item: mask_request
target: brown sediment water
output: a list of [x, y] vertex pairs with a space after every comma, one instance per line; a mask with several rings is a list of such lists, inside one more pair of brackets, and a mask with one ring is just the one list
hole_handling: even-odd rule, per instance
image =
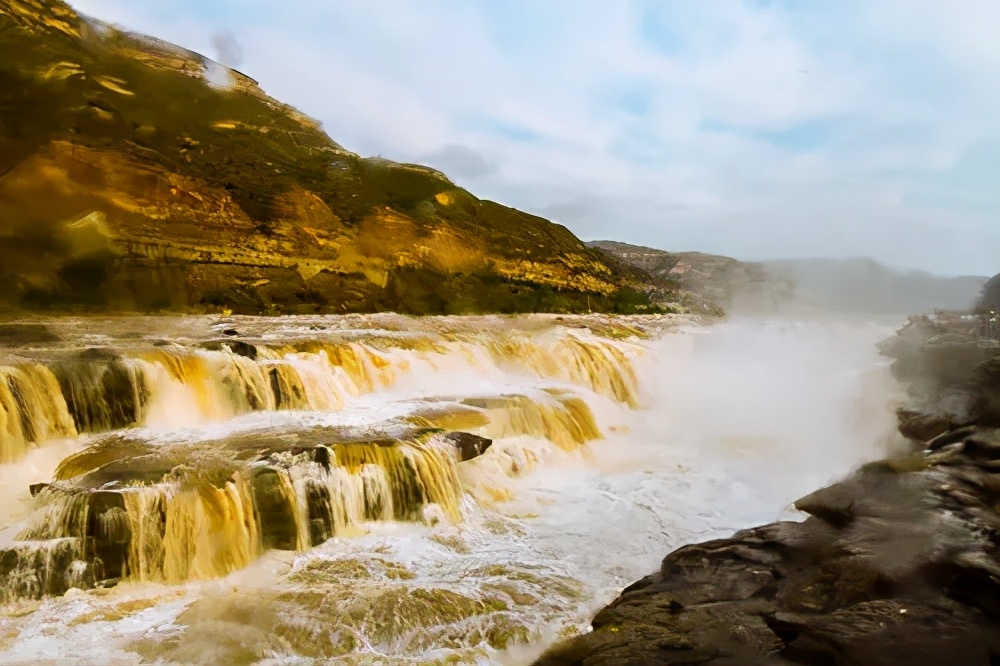
[[[585, 629], [590, 612], [651, 566], [664, 548], [772, 515], [815, 480], [878, 451], [838, 449], [833, 443], [859, 427], [870, 442], [885, 411], [876, 407], [892, 386], [870, 378], [880, 370], [869, 348], [883, 329], [799, 329], [790, 325], [736, 324], [677, 332], [679, 318], [547, 317], [412, 318], [380, 315], [343, 317], [78, 319], [43, 322], [53, 336], [43, 344], [0, 350], [3, 451], [0, 479], [12, 489], [0, 512], [0, 663], [29, 663], [55, 651], [83, 663], [343, 663], [523, 663], [551, 640]], [[857, 374], [838, 375], [821, 346], [840, 339]], [[844, 417], [861, 399], [868, 407], [864, 423]], [[799, 401], [814, 384], [809, 373], [826, 379], [814, 400]]]

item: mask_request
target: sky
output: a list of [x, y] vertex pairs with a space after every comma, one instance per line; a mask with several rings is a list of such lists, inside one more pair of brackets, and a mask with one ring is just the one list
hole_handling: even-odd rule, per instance
[[893, 266], [949, 274], [993, 275], [1000, 265], [1000, 0], [661, 0], [652, 2], [567, 0], [70, 0], [84, 14], [181, 45], [232, 66], [259, 81], [265, 92], [321, 121], [330, 137], [353, 152], [434, 166], [475, 195], [529, 211], [565, 225], [584, 240], [612, 239], [674, 251], [704, 251], [745, 259], [869, 256]]

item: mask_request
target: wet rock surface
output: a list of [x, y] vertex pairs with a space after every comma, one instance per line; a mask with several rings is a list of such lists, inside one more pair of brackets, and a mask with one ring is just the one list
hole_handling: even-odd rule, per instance
[[893, 359], [892, 372], [907, 389], [907, 403], [898, 413], [901, 433], [912, 440], [926, 441], [951, 429], [976, 424], [1000, 428], [1000, 335], [994, 316], [984, 315], [913, 317], [898, 335], [882, 343], [882, 353]]
[[663, 560], [660, 570], [635, 583], [595, 616], [591, 631], [553, 647], [535, 663], [541, 666], [609, 664], [816, 664], [825, 665], [954, 664], [1000, 664], [1000, 401], [1000, 356], [977, 319], [914, 319], [882, 351], [894, 359], [894, 372], [908, 387], [909, 403], [900, 413], [900, 431], [912, 441], [912, 451], [864, 466], [844, 480], [799, 499], [794, 506], [810, 516], [803, 522], [778, 522], [735, 533], [732, 537], [679, 548]]

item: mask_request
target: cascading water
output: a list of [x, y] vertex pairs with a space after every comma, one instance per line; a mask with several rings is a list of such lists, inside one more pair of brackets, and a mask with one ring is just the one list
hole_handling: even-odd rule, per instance
[[443, 341], [425, 351], [406, 350], [404, 346], [382, 350], [360, 343], [324, 343], [312, 340], [273, 349], [263, 345], [218, 343], [219, 351], [189, 348], [175, 343], [129, 356], [106, 358], [104, 354], [85, 352], [70, 360], [0, 367], [0, 462], [13, 462], [47, 441], [81, 432], [102, 432], [138, 425], [185, 425], [193, 422], [220, 421], [251, 411], [300, 410], [333, 410], [341, 408], [347, 399], [392, 385], [398, 373], [408, 371], [414, 361], [434, 368], [436, 356], [460, 356], [478, 368], [488, 364], [534, 372], [538, 377], [576, 382], [634, 407], [636, 383], [624, 351], [607, 341], [584, 341], [569, 335], [543, 343], [524, 339], [515, 341], [467, 335], [453, 341]]
[[17, 484], [0, 517], [0, 663], [28, 663], [52, 654], [94, 663], [523, 663], [554, 638], [584, 629], [591, 610], [652, 569], [668, 548], [775, 516], [790, 500], [878, 451], [879, 439], [892, 426], [886, 401], [894, 389], [874, 354], [874, 344], [888, 329], [871, 325], [748, 322], [669, 333], [669, 319], [545, 318], [404, 320], [382, 317], [241, 319], [216, 325], [240, 329], [239, 340], [222, 339], [211, 329], [197, 336], [104, 339], [100, 350], [81, 350], [72, 334], [54, 348], [21, 352], [0, 369], [0, 480]]

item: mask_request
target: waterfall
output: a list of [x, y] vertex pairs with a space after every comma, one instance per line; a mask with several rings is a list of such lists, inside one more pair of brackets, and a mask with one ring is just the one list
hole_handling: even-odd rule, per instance
[[[13, 465], [32, 447], [90, 432], [91, 443], [60, 461], [49, 483], [34, 487], [34, 507], [23, 523], [0, 532], [0, 601], [54, 595], [73, 587], [105, 586], [120, 581], [173, 583], [221, 577], [250, 565], [270, 549], [303, 552], [333, 537], [361, 534], [374, 522], [461, 523], [462, 496], [479, 488], [465, 488], [457, 465], [485, 453], [493, 440], [506, 442], [496, 461], [509, 477], [526, 473], [538, 460], [538, 441], [570, 454], [602, 436], [586, 392], [631, 408], [639, 401], [633, 362], [640, 346], [579, 331], [528, 333], [459, 330], [428, 337], [339, 341], [300, 338], [275, 344], [222, 341], [197, 344], [182, 340], [144, 348], [62, 354], [0, 369], [0, 460]], [[293, 425], [283, 429], [161, 439], [158, 431], [231, 421], [256, 412], [341, 413], [362, 397], [392, 390], [403, 377], [417, 385], [449, 387], [451, 392], [392, 402], [392, 415], [356, 426]], [[555, 383], [522, 390], [463, 391], [453, 380], [466, 369], [500, 378], [530, 377]]]
[[397, 377], [410, 371], [412, 361], [452, 355], [464, 357], [473, 365], [528, 372], [542, 378], [559, 380], [583, 386], [634, 408], [637, 404], [637, 382], [629, 357], [637, 351], [615, 341], [569, 334], [554, 339], [536, 340], [514, 336], [461, 337], [412, 350], [382, 350], [357, 342], [335, 344], [311, 341], [271, 349], [264, 345], [244, 345], [238, 354], [223, 342], [218, 350], [191, 348], [176, 344], [162, 346], [131, 357], [106, 358], [102, 356], [0, 367], [0, 463], [11, 463], [23, 457], [29, 448], [80, 433], [99, 433], [148, 423], [163, 425], [224, 420], [251, 411], [341, 409], [350, 398], [393, 386]]

